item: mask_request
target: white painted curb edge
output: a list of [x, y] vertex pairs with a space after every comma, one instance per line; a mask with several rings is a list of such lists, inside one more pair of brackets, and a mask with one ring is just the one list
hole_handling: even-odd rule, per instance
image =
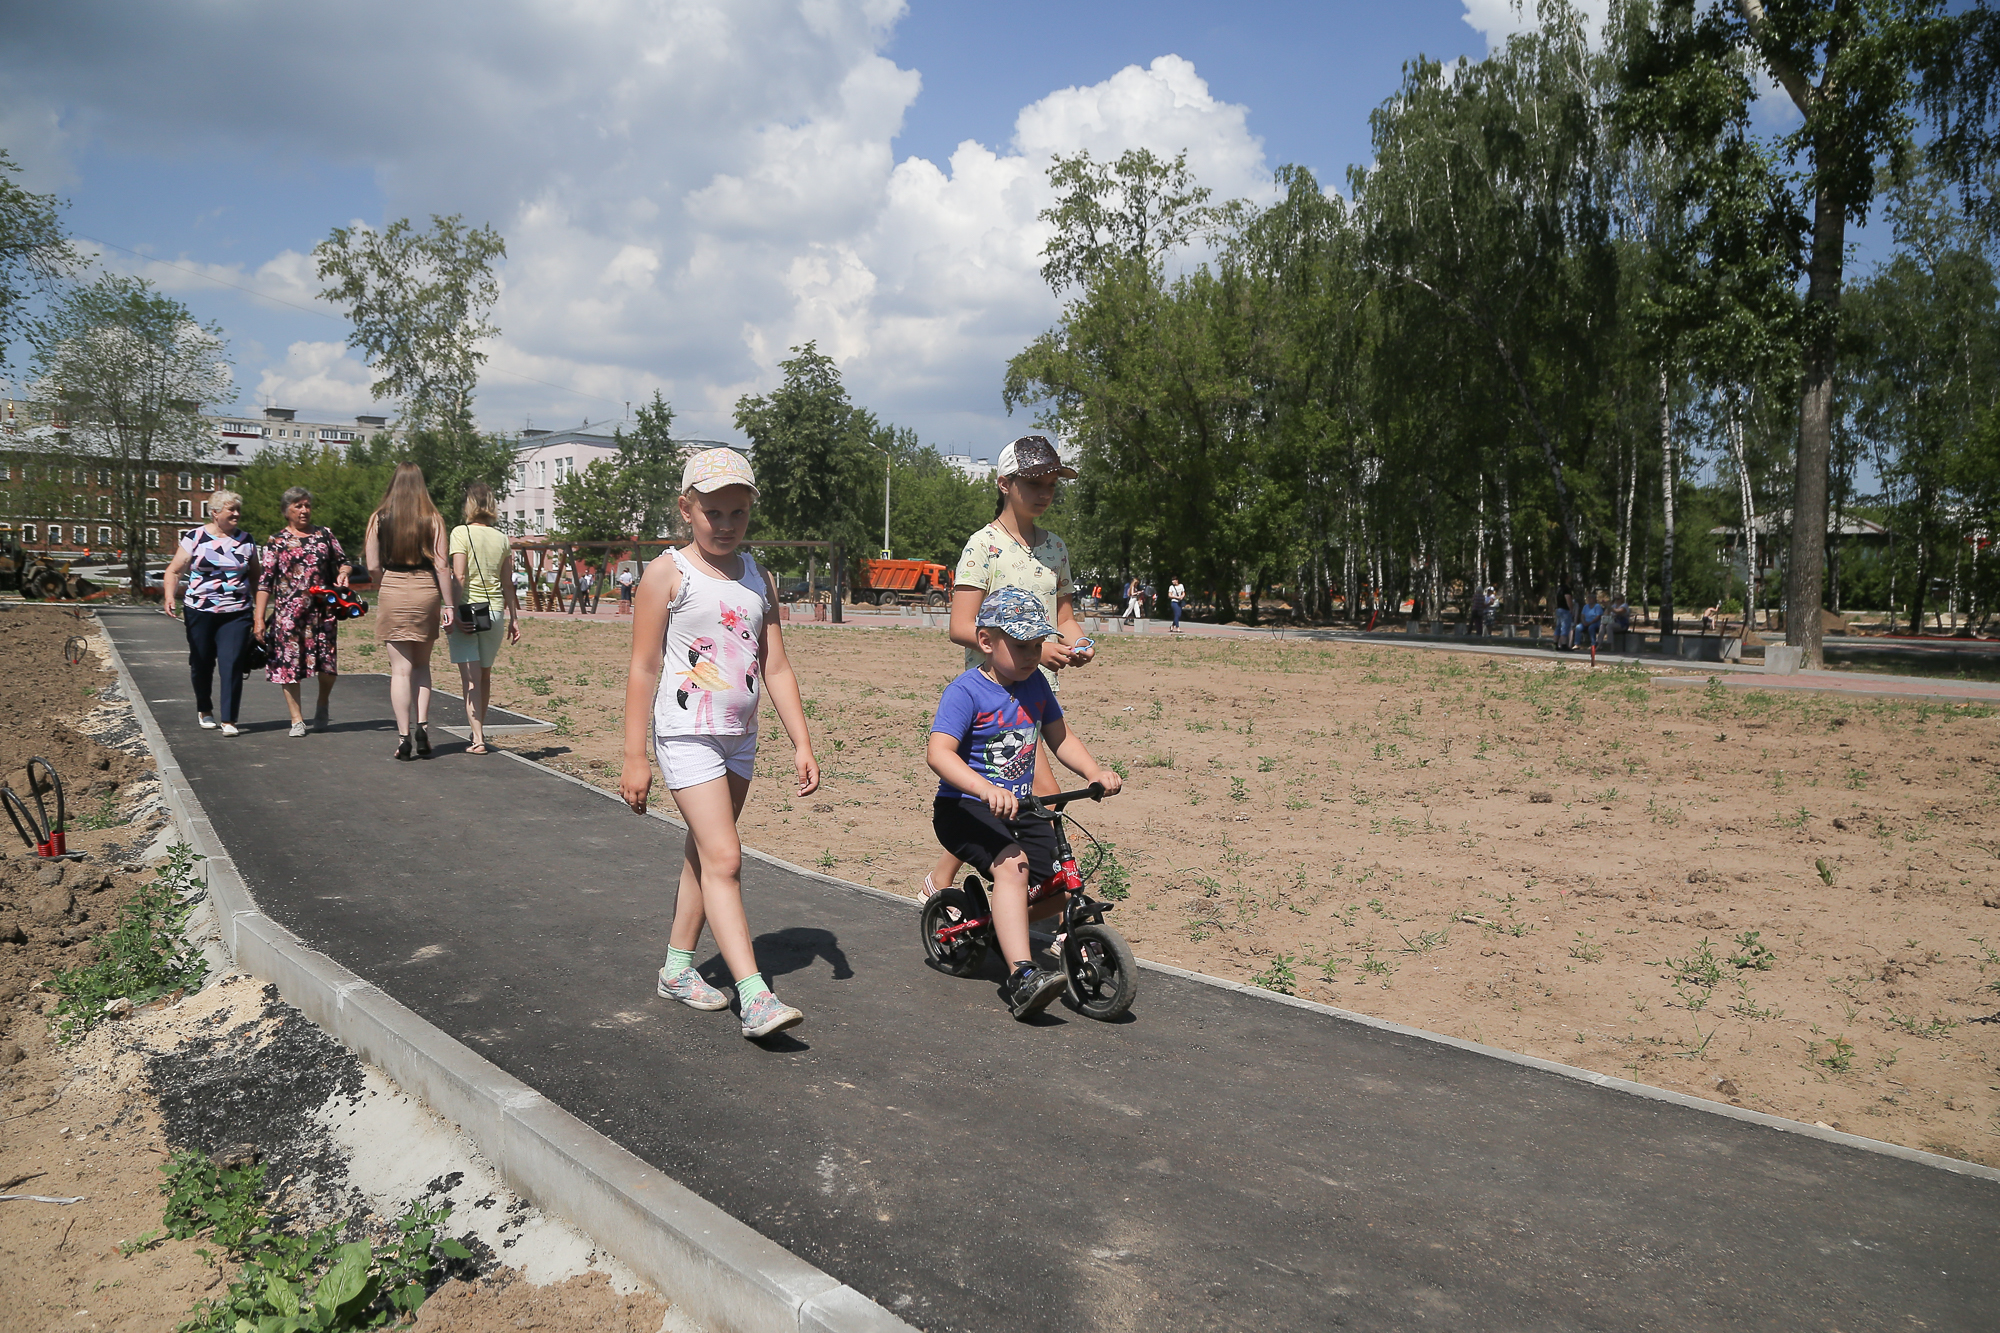
[[187, 841], [201, 854], [225, 947], [238, 968], [275, 984], [283, 997], [363, 1058], [468, 1133], [511, 1188], [545, 1210], [562, 1216], [611, 1252], [711, 1333], [888, 1333], [912, 1327], [640, 1159], [262, 915], [176, 760], [109, 633], [105, 643], [156, 762], [166, 804]]
[[[1403, 1036], [1449, 1047], [1618, 1092], [1983, 1179], [2000, 1182], [2000, 1169], [1657, 1087], [1404, 1024], [1141, 958], [1135, 961], [1144, 969]], [[877, 887], [835, 877], [744, 846], [745, 856], [825, 884], [894, 903], [914, 912], [914, 900]], [[532, 765], [600, 796], [623, 802], [617, 793], [511, 752], [501, 751], [518, 762]], [[648, 815], [680, 828], [680, 822], [655, 807]]]

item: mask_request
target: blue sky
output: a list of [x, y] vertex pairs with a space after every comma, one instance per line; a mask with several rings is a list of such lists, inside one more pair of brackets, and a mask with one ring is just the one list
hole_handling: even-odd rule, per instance
[[258, 0], [217, 7], [202, 0], [74, 0], [18, 13], [0, 53], [0, 140], [25, 168], [25, 184], [67, 196], [72, 230], [102, 244], [106, 266], [145, 274], [226, 331], [244, 410], [270, 403], [333, 419], [375, 409], [340, 315], [316, 300], [309, 251], [335, 225], [452, 212], [500, 227], [510, 246], [479, 416], [498, 430], [614, 418], [658, 388], [672, 400], [688, 433], [730, 437], [735, 398], [772, 387], [787, 349], [811, 338], [840, 362], [856, 400], [943, 447], [988, 456], [1027, 423], [1006, 417], [998, 393], [1005, 360], [1054, 319], [1057, 305], [1036, 276], [1050, 152], [1187, 149], [1199, 177], [1223, 195], [1257, 195], [1279, 164], [1303, 163], [1332, 186], [1369, 153], [1368, 118], [1415, 55], [1478, 57], [1521, 21], [1504, 0], [1409, 0], [1401, 5], [1103, 0], [1093, 3], [860, 0], [485, 0], [481, 5], [354, 0], [334, 9]]

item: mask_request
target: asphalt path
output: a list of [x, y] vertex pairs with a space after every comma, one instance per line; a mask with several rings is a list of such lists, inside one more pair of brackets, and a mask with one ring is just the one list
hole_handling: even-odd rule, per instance
[[[290, 740], [276, 687], [250, 682], [244, 735], [229, 741], [195, 727], [179, 627], [155, 613], [103, 612], [103, 619], [262, 910], [470, 1047], [776, 1241], [925, 1329], [1177, 1329], [1992, 1329], [2000, 1324], [2000, 1183], [1572, 1080], [1474, 1052], [1151, 971], [1130, 1021], [1100, 1025], [1058, 1005], [1032, 1026], [1007, 1019], [992, 980], [952, 979], [925, 966], [911, 907], [755, 860], [745, 863], [745, 893], [761, 963], [807, 1023], [763, 1045], [743, 1041], [730, 1014], [701, 1014], [656, 998], [682, 834], [540, 767], [443, 743], [431, 762], [395, 763], [385, 677], [343, 679], [330, 733]], [[711, 947], [702, 970], [727, 982]]]

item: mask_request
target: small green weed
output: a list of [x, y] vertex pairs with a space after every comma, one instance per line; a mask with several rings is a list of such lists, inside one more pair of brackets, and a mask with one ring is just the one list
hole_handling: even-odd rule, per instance
[[1294, 968], [1297, 959], [1294, 955], [1286, 954], [1273, 958], [1267, 968], [1251, 976], [1251, 984], [1287, 995], [1294, 995], [1297, 983]]
[[1129, 872], [1117, 855], [1116, 843], [1101, 841], [1096, 844], [1097, 857], [1085, 877], [1098, 897], [1113, 901], [1125, 900], [1130, 894], [1130, 879]]
[[1735, 939], [1738, 951], [1728, 957], [1727, 962], [1735, 968], [1765, 971], [1771, 970], [1776, 961], [1776, 953], [1760, 942], [1760, 931], [1741, 932]]
[[1828, 1050], [1826, 1056], [1817, 1055], [1819, 1043], [1810, 1041], [1807, 1046], [1815, 1064], [1837, 1073], [1846, 1073], [1852, 1068], [1855, 1053], [1853, 1045], [1841, 1037], [1835, 1036], [1826, 1043]]
[[1668, 968], [1670, 979], [1677, 984], [1711, 989], [1721, 981], [1723, 976], [1721, 963], [1716, 956], [1709, 940], [1705, 937], [1694, 952], [1682, 958], [1666, 958], [1655, 964]]
[[550, 677], [546, 675], [521, 676], [521, 682], [529, 687], [532, 692], [538, 696], [545, 697], [550, 696], [553, 692], [554, 686]]
[[1904, 1015], [1888, 1009], [1886, 1016], [1893, 1025], [1918, 1038], [1929, 1040], [1937, 1039], [1959, 1026], [1959, 1021], [1934, 1015], [1928, 1020], [1922, 1020], [1913, 1015]]
[[106, 1018], [106, 1003], [123, 997], [138, 1005], [178, 989], [198, 987], [209, 970], [198, 949], [180, 937], [192, 904], [206, 885], [195, 873], [201, 857], [183, 842], [170, 848], [168, 863], [122, 907], [117, 924], [97, 940], [95, 962], [60, 973], [47, 986], [60, 997], [50, 1020], [61, 1045], [77, 1041]]
[[1229, 780], [1230, 784], [1229, 798], [1239, 803], [1249, 800], [1249, 794], [1244, 780], [1241, 776], [1232, 775]]
[[815, 862], [821, 869], [830, 869], [837, 865], [837, 861], [830, 849], [824, 849]]
[[1817, 872], [1824, 885], [1832, 886], [1834, 882], [1834, 870], [1825, 858], [1817, 858], [1815, 864]]
[[1130, 774], [1127, 764], [1122, 761], [1113, 759], [1106, 762], [1105, 766], [1117, 775], [1123, 782], [1129, 780]]
[[1259, 756], [1257, 772], [1266, 773], [1273, 771], [1276, 766], [1276, 758], [1271, 756]]
[[1420, 932], [1415, 938], [1399, 935], [1403, 940], [1406, 952], [1422, 955], [1444, 946], [1449, 943], [1449, 925], [1437, 930]]
[[1569, 956], [1592, 964], [1601, 961], [1604, 955], [1604, 951], [1601, 945], [1595, 942], [1594, 936], [1590, 933], [1579, 930], [1576, 933], [1576, 941], [1569, 947]]

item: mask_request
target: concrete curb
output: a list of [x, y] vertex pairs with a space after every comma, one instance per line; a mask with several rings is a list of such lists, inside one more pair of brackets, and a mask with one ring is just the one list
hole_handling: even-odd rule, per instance
[[[1136, 960], [1142, 969], [1399, 1035], [1461, 1050], [1511, 1064], [1583, 1082], [1610, 1091], [1666, 1103], [1725, 1118], [2000, 1183], [1999, 1169], [1636, 1082], [1419, 1028], [1142, 958]], [[797, 865], [746, 846], [744, 856], [824, 884], [914, 909], [914, 900], [874, 886], [850, 881]], [[563, 780], [613, 800], [620, 800], [616, 793], [518, 755], [509, 755], [518, 762], [532, 764]], [[655, 807], [647, 815], [680, 828], [685, 826]]]
[[105, 644], [157, 765], [166, 806], [188, 842], [206, 858], [207, 883], [225, 946], [238, 968], [275, 984], [282, 995], [317, 1024], [471, 1136], [512, 1189], [591, 1236], [712, 1333], [891, 1333], [911, 1326], [646, 1163], [262, 915], [179, 765], [109, 633]]

